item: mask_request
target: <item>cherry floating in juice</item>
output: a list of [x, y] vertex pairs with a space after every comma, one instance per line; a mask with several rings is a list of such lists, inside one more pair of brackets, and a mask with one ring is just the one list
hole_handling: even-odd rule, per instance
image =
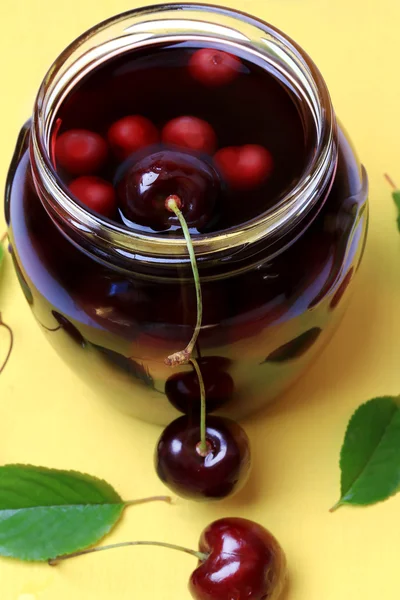
[[[305, 163], [305, 136], [298, 110], [286, 90], [273, 76], [245, 56], [239, 57], [218, 48], [208, 47], [195, 48], [184, 42], [135, 51], [109, 61], [82, 80], [62, 105], [58, 115], [59, 130], [54, 130], [56, 165], [61, 178], [74, 194], [75, 198], [91, 210], [112, 218], [135, 230], [162, 233], [179, 229], [175, 216], [165, 212], [164, 201], [171, 194], [181, 198], [192, 235], [217, 232], [246, 222], [272, 207], [292, 182], [299, 178]], [[95, 172], [104, 182], [102, 187], [71, 181], [71, 175], [92, 176]], [[94, 96], [102, 97], [102, 102], [93, 102]], [[114, 186], [114, 198], [107, 184]]]

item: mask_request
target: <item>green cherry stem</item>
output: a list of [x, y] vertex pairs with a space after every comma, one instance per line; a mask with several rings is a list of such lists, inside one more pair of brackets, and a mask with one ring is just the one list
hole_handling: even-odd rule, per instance
[[206, 434], [206, 396], [204, 382], [197, 360], [193, 358], [190, 359], [198, 378], [200, 390], [200, 398], [201, 402], [200, 407], [200, 441], [197, 447], [199, 454], [204, 457], [208, 454], [209, 450], [207, 445]]
[[10, 326], [5, 323], [2, 319], [2, 316], [0, 312], [0, 327], [1, 327], [5, 328], [8, 332], [10, 337], [10, 342], [7, 354], [3, 362], [0, 366], [0, 374], [2, 373], [7, 364], [13, 349], [14, 341], [13, 331], [12, 330]]
[[169, 366], [173, 366], [190, 363], [192, 364], [198, 378], [200, 390], [200, 398], [201, 402], [200, 407], [200, 441], [197, 446], [197, 450], [202, 457], [206, 456], [209, 451], [206, 438], [206, 396], [204, 382], [200, 368], [196, 359], [192, 358], [192, 352], [197, 343], [199, 333], [201, 328], [202, 320], [202, 294], [199, 274], [193, 244], [187, 223], [180, 209], [182, 205], [181, 199], [175, 195], [171, 195], [166, 199], [165, 204], [166, 208], [177, 216], [183, 232], [190, 258], [195, 285], [196, 290], [197, 308], [197, 320], [193, 335], [189, 343], [184, 350], [176, 352], [168, 357], [164, 362]]
[[180, 209], [182, 205], [180, 198], [175, 195], [171, 195], [165, 200], [165, 205], [168, 210], [176, 215], [181, 226], [186, 243], [190, 259], [196, 289], [197, 309], [197, 320], [193, 335], [190, 341], [184, 350], [176, 352], [165, 359], [165, 363], [169, 366], [175, 366], [185, 364], [189, 362], [201, 328], [202, 320], [202, 296], [199, 273], [192, 241], [187, 223]]
[[123, 542], [99, 547], [91, 548], [62, 556], [48, 560], [48, 564], [51, 566], [55, 566], [62, 561], [84, 555], [103, 551], [107, 550], [132, 546], [157, 546], [180, 551], [186, 553], [195, 557], [202, 562], [208, 558], [207, 554], [176, 545], [162, 542], [150, 541], [134, 541], [130, 542]]

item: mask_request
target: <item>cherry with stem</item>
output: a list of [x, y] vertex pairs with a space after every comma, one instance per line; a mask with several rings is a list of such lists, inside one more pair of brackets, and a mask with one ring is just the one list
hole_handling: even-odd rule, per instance
[[167, 365], [172, 366], [184, 364], [191, 362], [199, 380], [201, 406], [200, 421], [200, 441], [197, 448], [200, 455], [204, 457], [209, 453], [206, 437], [206, 398], [204, 382], [198, 363], [192, 356], [193, 349], [196, 345], [201, 328], [202, 320], [202, 292], [196, 258], [191, 237], [187, 223], [180, 209], [182, 205], [180, 198], [176, 195], [170, 195], [165, 202], [166, 208], [177, 216], [184, 235], [189, 255], [193, 274], [196, 292], [197, 314], [197, 318], [195, 328], [191, 339], [185, 349], [177, 352], [169, 356], [165, 361]]
[[132, 546], [156, 546], [183, 552], [198, 559], [197, 568], [192, 572], [189, 582], [189, 591], [195, 600], [230, 600], [234, 598], [252, 600], [279, 600], [286, 586], [287, 575], [286, 560], [284, 552], [277, 540], [271, 533], [258, 523], [242, 518], [224, 518], [213, 522], [205, 528], [200, 536], [198, 550], [194, 550], [181, 546], [164, 542], [152, 541], [130, 541], [92, 548], [57, 557], [48, 561], [49, 565], [54, 566], [65, 560], [88, 554], [96, 553], [107, 550]]
[[200, 414], [198, 418], [190, 419], [186, 416], [177, 419], [169, 424], [162, 433], [157, 443], [155, 455], [155, 466], [158, 476], [171, 490], [183, 497], [199, 500], [221, 499], [238, 491], [247, 479], [251, 463], [248, 437], [242, 428], [232, 420], [216, 416], [206, 417], [206, 391], [203, 376], [198, 362], [192, 355], [202, 325], [202, 298], [200, 280], [192, 241], [186, 220], [181, 211], [182, 202], [178, 195], [170, 195], [165, 202], [165, 208], [176, 215], [181, 225], [186, 242], [190, 258], [196, 290], [197, 306], [197, 319], [193, 335], [185, 349], [174, 353], [164, 361], [169, 366], [173, 366], [191, 363], [198, 379], [200, 395]]

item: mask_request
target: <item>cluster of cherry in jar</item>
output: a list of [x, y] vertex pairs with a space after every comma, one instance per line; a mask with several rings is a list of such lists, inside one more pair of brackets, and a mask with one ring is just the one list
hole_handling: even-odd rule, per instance
[[[147, 116], [133, 114], [122, 117], [111, 124], [105, 136], [95, 131], [79, 128], [67, 130], [53, 137], [53, 160], [62, 178], [67, 184], [71, 194], [89, 209], [109, 219], [118, 220], [129, 226], [145, 226], [156, 232], [178, 228], [176, 216], [165, 209], [164, 201], [171, 193], [180, 197], [181, 210], [191, 231], [203, 233], [211, 223], [214, 227], [220, 217], [218, 203], [225, 189], [243, 192], [256, 189], [269, 178], [274, 168], [274, 160], [269, 150], [262, 145], [250, 143], [238, 146], [219, 147], [217, 135], [212, 125], [204, 119], [191, 115], [181, 115], [166, 122], [160, 131]], [[239, 58], [222, 50], [202, 48], [192, 54], [187, 67], [192, 78], [210, 89], [228, 84], [241, 74], [242, 63]], [[55, 129], [63, 126], [60, 118]]]

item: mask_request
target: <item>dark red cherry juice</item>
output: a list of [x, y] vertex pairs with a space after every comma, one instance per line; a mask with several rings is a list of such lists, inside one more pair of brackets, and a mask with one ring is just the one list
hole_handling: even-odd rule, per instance
[[[78, 175], [95, 176], [113, 185], [116, 191], [116, 209], [111, 217], [135, 228], [150, 232], [175, 230], [180, 226], [171, 219], [163, 224], [163, 219], [157, 218], [158, 205], [170, 194], [183, 194], [183, 202], [195, 204], [196, 218], [190, 218], [192, 233], [214, 232], [238, 225], [256, 217], [273, 206], [286, 190], [300, 178], [307, 158], [307, 144], [300, 112], [287, 88], [246, 56], [236, 57], [225, 51], [213, 48], [196, 48], [186, 42], [133, 52], [110, 61], [82, 80], [64, 103], [58, 115], [55, 150], [57, 168], [65, 184], [80, 189], [73, 179]], [[74, 141], [70, 141], [70, 158], [68, 154], [69, 137], [82, 138], [86, 131], [88, 149], [80, 164], [76, 164]], [[97, 206], [84, 183], [83, 193], [75, 195], [91, 209]], [[148, 181], [158, 177], [165, 180], [152, 188]], [[106, 188], [96, 193], [96, 201], [101, 192], [109, 198]], [[206, 170], [206, 182], [201, 181], [201, 170]], [[102, 213], [110, 218], [109, 205]], [[108, 143], [107, 157], [103, 148]]]
[[[85, 77], [71, 91], [56, 114], [52, 138], [52, 157], [62, 183], [83, 206], [133, 231], [154, 236], [183, 236], [174, 214], [165, 212], [166, 195], [179, 194], [193, 237], [245, 224], [273, 207], [300, 178], [314, 150], [307, 134], [313, 128], [307, 120], [307, 111], [288, 83], [246, 55], [233, 56], [222, 47], [216, 50], [182, 43], [145, 48], [110, 60]], [[13, 259], [22, 288], [46, 336], [66, 361], [100, 395], [111, 399], [133, 414], [154, 422], [165, 423], [181, 412], [192, 414], [199, 412], [198, 391], [190, 365], [172, 369], [164, 364], [165, 357], [184, 348], [191, 338], [196, 320], [196, 296], [190, 265], [179, 261], [170, 265], [168, 259], [117, 261], [117, 247], [109, 256], [97, 250], [96, 237], [72, 244], [67, 222], [54, 222], [36, 192], [27, 145], [20, 147], [12, 165], [6, 205]], [[329, 189], [322, 192], [318, 211], [272, 251], [268, 245], [249, 243], [218, 256], [198, 257], [203, 302], [203, 320], [196, 351], [210, 401], [207, 411], [218, 410], [235, 419], [264, 405], [291, 384], [319, 352], [342, 313], [347, 289], [361, 259], [366, 233], [366, 191], [357, 159], [344, 133], [339, 129], [337, 141], [338, 165]]]

